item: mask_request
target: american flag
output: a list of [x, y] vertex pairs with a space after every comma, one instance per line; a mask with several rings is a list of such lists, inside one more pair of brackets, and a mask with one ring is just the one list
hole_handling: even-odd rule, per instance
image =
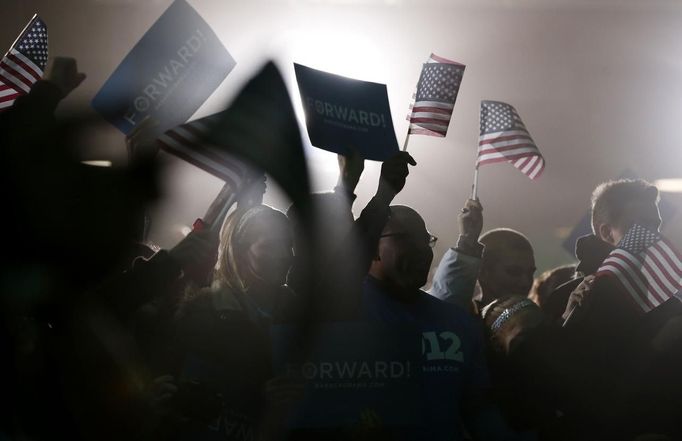
[[682, 284], [682, 264], [680, 255], [659, 233], [651, 231], [641, 225], [635, 224], [626, 234], [597, 271], [596, 276], [615, 276], [619, 283], [645, 313], [650, 311], [673, 297], [679, 297]]
[[162, 149], [210, 173], [224, 181], [236, 190], [240, 189], [243, 183], [253, 177], [254, 173], [249, 167], [226, 152], [220, 147], [206, 142], [206, 138], [216, 124], [220, 122], [222, 117], [218, 115], [213, 115], [183, 124], [167, 131], [157, 140]]
[[0, 111], [11, 107], [16, 99], [20, 96], [28, 93], [35, 82], [42, 78], [48, 59], [48, 40], [47, 25], [35, 14], [10, 49], [0, 61]]
[[430, 58], [423, 66], [411, 111], [408, 117], [410, 124], [408, 133], [441, 137], [445, 137], [454, 107], [464, 71], [465, 65], [431, 54]]
[[485, 100], [481, 102], [480, 121], [480, 131], [477, 166], [491, 163], [504, 162], [509, 162], [531, 179], [537, 179], [543, 171], [545, 166], [544, 158], [535, 144], [517, 112], [512, 105], [502, 102]]

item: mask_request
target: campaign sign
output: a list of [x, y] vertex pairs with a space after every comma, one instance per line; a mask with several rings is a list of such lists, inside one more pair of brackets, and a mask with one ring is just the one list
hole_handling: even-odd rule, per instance
[[384, 161], [399, 150], [391, 117], [386, 85], [347, 78], [313, 69], [299, 64], [294, 64], [296, 76], [305, 113], [307, 130], [312, 145], [335, 153], [348, 154], [355, 148], [365, 159]]
[[124, 133], [128, 135], [138, 123], [148, 116], [157, 122], [159, 133], [187, 121], [214, 91], [234, 67], [236, 63], [209, 26], [185, 0], [175, 0], [172, 4], [147, 32], [116, 69], [92, 101], [93, 108]]
[[379, 421], [385, 427], [416, 427], [421, 425], [424, 419], [420, 405], [422, 388], [421, 371], [421, 334], [414, 329], [377, 324], [348, 322], [334, 322], [320, 325], [313, 330], [313, 343], [303, 359], [295, 359], [300, 349], [299, 329], [292, 326], [279, 325], [272, 328], [273, 358], [277, 372], [305, 380], [305, 392], [303, 401], [295, 411], [290, 423], [292, 428], [336, 428], [351, 427], [369, 418]]

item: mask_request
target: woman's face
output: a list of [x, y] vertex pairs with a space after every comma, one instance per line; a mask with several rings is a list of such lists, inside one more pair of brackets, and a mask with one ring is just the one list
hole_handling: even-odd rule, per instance
[[254, 278], [253, 282], [279, 286], [284, 284], [293, 259], [293, 238], [287, 220], [283, 219], [269, 219], [265, 221], [256, 221], [253, 231], [253, 239], [246, 250], [246, 262], [248, 266], [250, 275]]

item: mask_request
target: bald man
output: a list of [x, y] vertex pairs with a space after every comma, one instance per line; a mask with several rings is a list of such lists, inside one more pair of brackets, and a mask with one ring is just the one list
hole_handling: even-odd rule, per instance
[[498, 412], [485, 398], [489, 384], [488, 373], [485, 363], [481, 331], [474, 318], [460, 307], [441, 301], [420, 289], [426, 282], [433, 256], [432, 248], [436, 239], [428, 231], [424, 221], [416, 211], [406, 206], [391, 206], [389, 219], [382, 232], [375, 256], [363, 288], [362, 308], [364, 317], [370, 321], [389, 323], [397, 327], [404, 326], [421, 333], [422, 372], [423, 394], [420, 398], [425, 410], [421, 426], [403, 430], [401, 439], [415, 439], [450, 440], [463, 439], [463, 423], [475, 439], [504, 439], [508, 431]]
[[[470, 199], [465, 204], [458, 218], [460, 234], [456, 247], [448, 249], [441, 260], [434, 276], [430, 294], [449, 303], [454, 303], [472, 312], [477, 312], [479, 305], [483, 306], [498, 298], [513, 295], [527, 296], [532, 286], [535, 264], [533, 248], [527, 238], [522, 234], [514, 230], [503, 228], [492, 230], [479, 238], [482, 227], [482, 207], [479, 201]], [[472, 305], [477, 281], [481, 290], [481, 300]]]
[[508, 228], [500, 228], [489, 231], [480, 238], [480, 242], [484, 247], [484, 252], [478, 279], [481, 289], [481, 304], [485, 305], [496, 299], [507, 296], [527, 296], [532, 286], [536, 269], [533, 248], [526, 236], [519, 232]]

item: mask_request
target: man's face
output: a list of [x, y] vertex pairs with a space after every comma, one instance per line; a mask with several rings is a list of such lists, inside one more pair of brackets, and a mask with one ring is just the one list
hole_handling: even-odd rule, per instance
[[384, 231], [379, 243], [378, 254], [381, 264], [385, 281], [398, 288], [405, 291], [415, 290], [425, 285], [433, 258], [433, 252], [431, 247], [432, 237], [428, 232], [423, 222], [411, 221], [390, 224]]
[[658, 204], [654, 201], [638, 200], [634, 200], [629, 202], [625, 208], [622, 220], [619, 225], [612, 226], [610, 230], [610, 234], [604, 233], [601, 238], [612, 245], [616, 246], [627, 232], [634, 224], [638, 224], [652, 231], [658, 232], [662, 223], [659, 211]]
[[479, 282], [482, 288], [484, 301], [490, 301], [497, 298], [513, 295], [526, 297], [531, 289], [533, 283], [535, 270], [536, 270], [533, 251], [525, 249], [506, 249], [502, 248], [495, 251], [494, 259], [482, 268], [479, 277]]

